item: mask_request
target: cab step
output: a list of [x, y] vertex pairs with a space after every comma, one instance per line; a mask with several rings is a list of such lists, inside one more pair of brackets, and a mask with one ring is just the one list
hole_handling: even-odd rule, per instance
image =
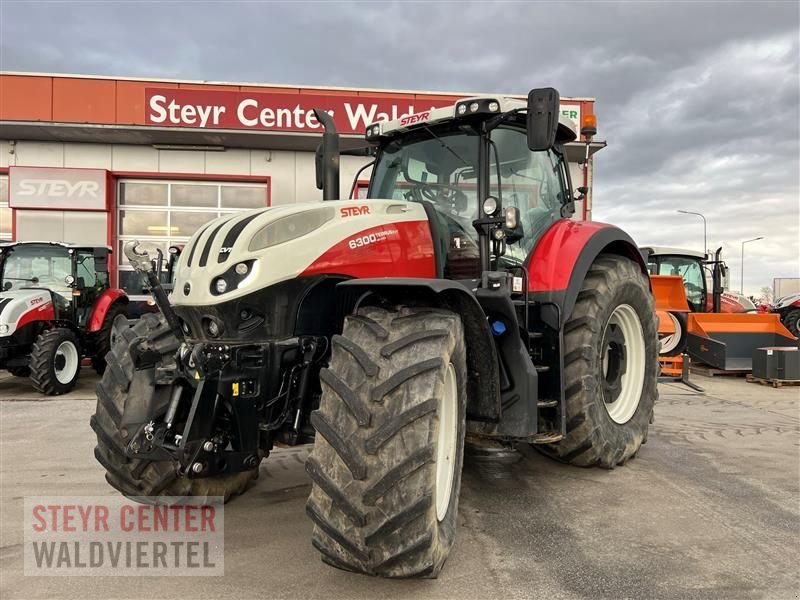
[[539, 408], [554, 407], [558, 405], [558, 401], [556, 400], [539, 400], [537, 403], [537, 407]]

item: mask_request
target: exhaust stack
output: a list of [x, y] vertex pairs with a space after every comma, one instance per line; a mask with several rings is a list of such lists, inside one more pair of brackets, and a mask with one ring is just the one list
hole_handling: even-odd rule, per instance
[[323, 201], [339, 199], [340, 193], [340, 163], [339, 138], [333, 118], [326, 112], [320, 109], [314, 109], [314, 114], [316, 118], [323, 126], [325, 130], [322, 137], [322, 143], [318, 146], [315, 159], [317, 188], [323, 191]]
[[721, 298], [724, 291], [723, 283], [724, 268], [721, 258], [722, 246], [716, 250], [712, 273], [712, 313], [721, 313]]

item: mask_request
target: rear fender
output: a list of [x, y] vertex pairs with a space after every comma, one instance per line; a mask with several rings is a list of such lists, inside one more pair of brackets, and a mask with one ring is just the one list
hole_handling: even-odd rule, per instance
[[637, 263], [650, 284], [645, 262], [635, 243], [629, 235], [615, 226], [597, 222], [580, 222], [563, 219], [553, 224], [542, 237], [526, 263], [529, 273], [529, 292], [533, 300], [545, 304], [555, 305], [555, 310], [542, 310], [542, 317], [550, 327], [559, 331], [571, 314], [582, 286], [590, 267], [600, 254], [615, 254], [629, 258]]
[[[500, 387], [497, 351], [484, 311], [471, 291], [459, 283], [451, 280], [414, 278], [376, 278], [372, 279], [353, 279], [337, 284], [337, 303], [341, 320], [373, 294], [399, 304], [418, 303], [430, 306], [446, 308], [460, 315], [465, 328], [467, 352], [467, 367], [469, 372], [467, 414], [468, 419], [497, 422], [501, 416], [500, 401]], [[342, 331], [340, 321], [338, 329]]]
[[98, 298], [93, 305], [90, 317], [87, 326], [87, 331], [91, 334], [100, 330], [107, 314], [111, 307], [116, 303], [128, 304], [128, 298], [125, 292], [119, 289], [106, 289]]

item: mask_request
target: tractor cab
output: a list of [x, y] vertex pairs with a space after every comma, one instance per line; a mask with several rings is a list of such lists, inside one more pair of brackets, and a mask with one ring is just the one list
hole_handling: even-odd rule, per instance
[[505, 98], [470, 98], [446, 108], [434, 109], [388, 122], [379, 122], [367, 127], [366, 140], [376, 145], [377, 155], [368, 194], [369, 199], [393, 199], [420, 203], [424, 206], [444, 260], [437, 267], [437, 276], [452, 279], [478, 279], [483, 271], [520, 269], [543, 234], [557, 219], [571, 215], [574, 209], [569, 172], [562, 145], [575, 140], [576, 134], [570, 122], [551, 112], [536, 114], [528, 111], [526, 102]]
[[706, 258], [705, 254], [687, 249], [660, 247], [643, 247], [641, 249], [646, 259], [649, 273], [655, 275], [680, 276], [683, 280], [687, 300], [692, 312], [706, 312], [706, 308], [709, 298], [705, 266]]
[[34, 295], [38, 292], [46, 291], [50, 293], [57, 319], [75, 320], [80, 327], [88, 321], [95, 302], [103, 292], [109, 288], [108, 263], [109, 247], [82, 247], [50, 242], [20, 242], [0, 246], [0, 295], [8, 298]]
[[640, 248], [648, 266], [651, 275], [670, 275], [682, 277], [690, 312], [704, 313], [732, 313], [755, 312], [755, 306], [747, 297], [729, 290], [728, 275], [728, 267], [721, 258], [721, 248], [711, 257], [696, 251], [677, 248], [649, 246]]

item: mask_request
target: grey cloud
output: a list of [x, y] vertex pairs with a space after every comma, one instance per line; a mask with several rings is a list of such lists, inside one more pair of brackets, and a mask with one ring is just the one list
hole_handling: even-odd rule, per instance
[[777, 276], [798, 276], [800, 93], [799, 5], [795, 2], [579, 3], [512, 2], [462, 3], [204, 3], [182, 2], [137, 3], [15, 2], [0, 2], [0, 69], [219, 80], [411, 89], [524, 93], [533, 85], [554, 85], [565, 95], [596, 97], [601, 136], [610, 143], [596, 158], [595, 217], [620, 224], [641, 241], [700, 247], [702, 234], [699, 218], [674, 213], [678, 207], [702, 211], [709, 220], [709, 244], [722, 243], [737, 280], [741, 239], [764, 235], [766, 239], [747, 246], [746, 290], [754, 292]]

